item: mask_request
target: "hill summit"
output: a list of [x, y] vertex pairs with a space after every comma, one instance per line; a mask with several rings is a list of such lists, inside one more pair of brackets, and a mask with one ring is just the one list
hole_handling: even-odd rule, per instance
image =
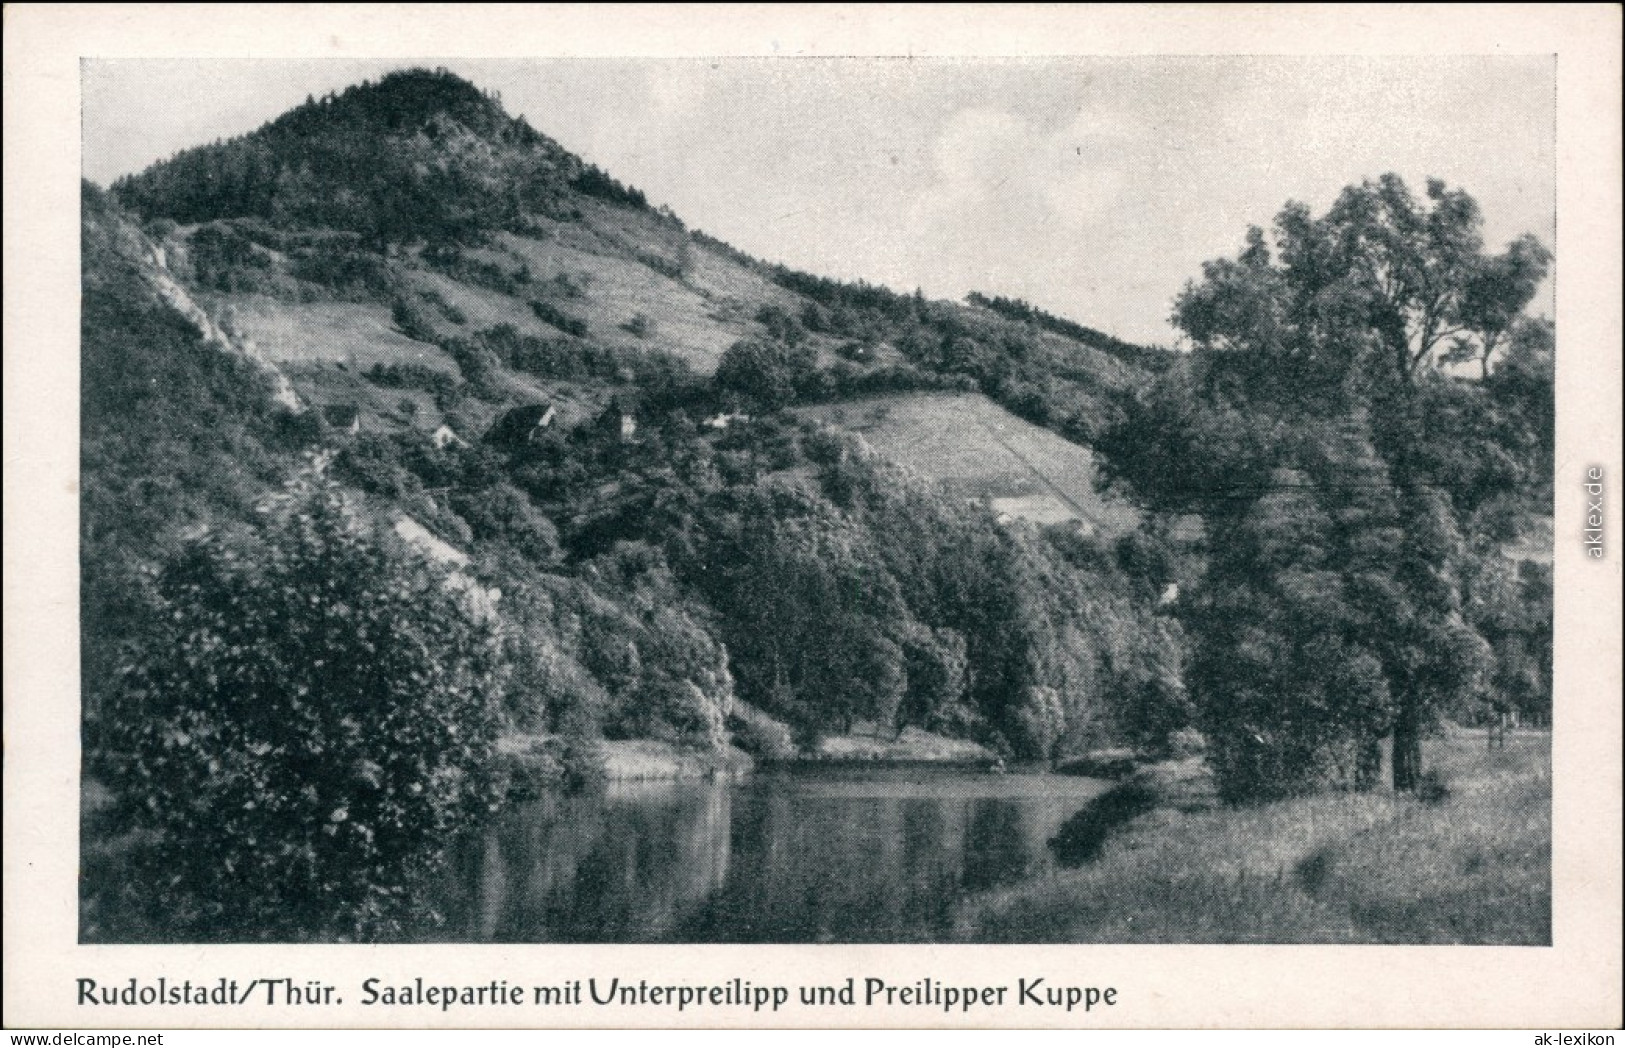
[[187, 223], [233, 218], [260, 218], [283, 224], [315, 225], [359, 233], [378, 243], [425, 238], [463, 238], [484, 230], [522, 228], [525, 213], [559, 214], [571, 190], [643, 207], [645, 198], [567, 151], [521, 119], [507, 116], [496, 97], [445, 70], [409, 69], [307, 102], [245, 136], [188, 150], [141, 173], [119, 180], [112, 189], [124, 204], [138, 211]]

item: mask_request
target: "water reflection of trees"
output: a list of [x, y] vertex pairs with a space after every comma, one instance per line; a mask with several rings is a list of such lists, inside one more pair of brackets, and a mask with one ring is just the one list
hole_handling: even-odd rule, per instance
[[898, 942], [939, 940], [948, 929], [952, 906], [958, 894], [1019, 875], [1030, 863], [1020, 805], [995, 800], [951, 801], [884, 798], [845, 799], [809, 798], [771, 789], [751, 792], [737, 799], [732, 871], [725, 886], [680, 931], [687, 941], [800, 942]]
[[835, 797], [809, 795], [779, 782], [737, 786], [691, 783], [616, 789], [604, 797], [542, 799], [513, 812], [464, 853], [451, 935], [479, 941], [898, 942], [939, 940], [949, 931], [953, 904], [960, 896], [1019, 879], [1045, 858], [1050, 804], [1029, 812], [1023, 803], [997, 798]]
[[616, 788], [603, 797], [546, 798], [520, 807], [483, 835], [475, 861], [465, 862], [461, 926], [470, 939], [485, 941], [632, 941], [664, 938], [684, 915], [722, 885], [729, 867], [731, 794], [723, 783], [655, 788]]
[[965, 829], [965, 843], [960, 852], [965, 857], [960, 882], [965, 890], [974, 892], [1016, 879], [1026, 873], [1029, 862], [1028, 842], [1023, 831], [1024, 822], [1022, 809], [1012, 803], [988, 800], [970, 802], [967, 806], [970, 810]]

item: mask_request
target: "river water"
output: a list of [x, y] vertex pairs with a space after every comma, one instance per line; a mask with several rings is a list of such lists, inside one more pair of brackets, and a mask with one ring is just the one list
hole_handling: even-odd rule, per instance
[[535, 800], [512, 809], [495, 825], [460, 848], [439, 906], [448, 922], [422, 938], [457, 942], [915, 942], [943, 940], [951, 930], [955, 902], [966, 895], [1046, 874], [1055, 864], [1046, 843], [1065, 820], [1106, 787], [1100, 781], [1040, 774], [997, 775], [934, 766], [813, 766], [764, 772], [739, 782], [613, 783], [600, 795]]

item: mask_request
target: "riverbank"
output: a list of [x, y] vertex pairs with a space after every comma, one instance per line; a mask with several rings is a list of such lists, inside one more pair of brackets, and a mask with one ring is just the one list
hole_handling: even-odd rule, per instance
[[925, 763], [987, 768], [999, 764], [998, 755], [981, 744], [909, 726], [898, 731], [872, 722], [857, 721], [844, 733], [822, 735], [810, 746], [799, 746], [789, 725], [742, 701], [736, 701], [729, 722], [736, 743], [765, 764], [838, 763], [887, 763], [902, 764]]
[[800, 755], [800, 759], [829, 762], [854, 761], [874, 761], [904, 763], [923, 762], [987, 766], [997, 761], [996, 755], [985, 747], [972, 741], [952, 738], [910, 726], [894, 736], [887, 733], [854, 733], [824, 737], [812, 752]]
[[654, 740], [616, 740], [599, 743], [603, 753], [605, 778], [611, 781], [645, 781], [698, 779], [720, 777], [735, 778], [747, 775], [754, 769], [754, 760], [747, 754], [732, 746], [719, 753], [692, 749]]
[[1321, 795], [1247, 807], [1218, 807], [1189, 769], [1168, 766], [1155, 773], [1189, 789], [1180, 805], [1129, 803], [1122, 818], [1075, 869], [974, 896], [956, 914], [956, 938], [973, 941], [1036, 942], [1310, 943], [1325, 942], [1548, 944], [1551, 936], [1551, 735], [1534, 731], [1510, 734], [1505, 749], [1488, 751], [1481, 731], [1453, 731], [1428, 742], [1425, 758], [1444, 780], [1448, 793], [1430, 802], [1384, 792]]
[[751, 756], [733, 745], [719, 752], [648, 739], [569, 741], [558, 736], [510, 734], [497, 739], [496, 756], [503, 763], [512, 788], [521, 794], [544, 792], [577, 778], [587, 781], [676, 781], [716, 778], [737, 778], [750, 774], [756, 764]]
[[570, 743], [558, 736], [512, 734], [498, 739], [497, 754], [521, 794], [532, 793], [569, 781], [572, 775], [609, 782], [674, 781], [715, 778], [739, 778], [751, 774], [758, 766], [864, 764], [931, 764], [983, 768], [997, 766], [997, 756], [983, 746], [967, 740], [955, 739], [911, 727], [895, 734], [859, 732], [825, 737], [812, 750], [799, 750], [787, 745], [774, 753], [754, 756], [734, 744], [719, 752], [646, 739], [591, 741], [591, 755], [569, 752]]

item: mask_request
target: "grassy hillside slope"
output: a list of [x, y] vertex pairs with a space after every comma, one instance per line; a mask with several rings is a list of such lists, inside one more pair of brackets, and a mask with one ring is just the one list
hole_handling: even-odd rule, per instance
[[1095, 487], [1097, 468], [1090, 450], [1020, 418], [979, 394], [903, 394], [801, 408], [802, 415], [861, 434], [880, 454], [968, 498], [985, 500], [995, 512], [1045, 525], [1076, 521], [1089, 533], [1114, 538], [1135, 528], [1139, 516], [1133, 506], [1100, 494]]

